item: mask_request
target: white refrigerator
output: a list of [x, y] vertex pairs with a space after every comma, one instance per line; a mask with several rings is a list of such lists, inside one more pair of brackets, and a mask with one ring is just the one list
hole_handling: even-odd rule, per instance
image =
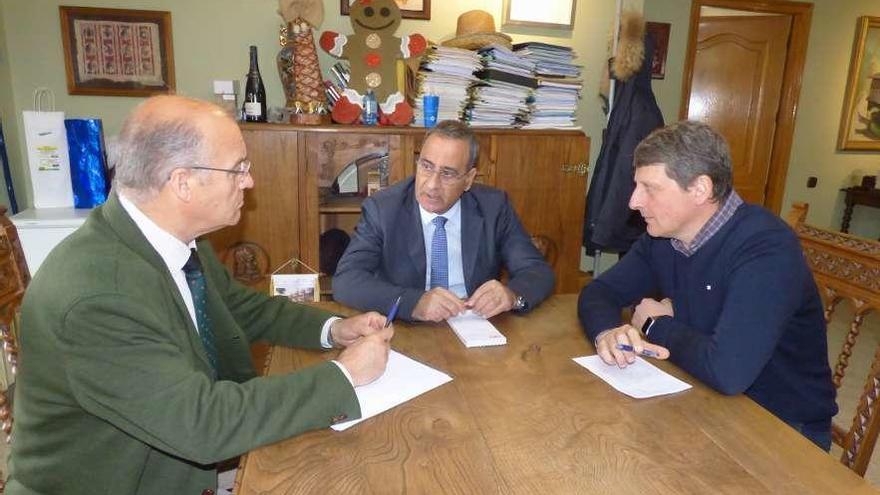
[[75, 231], [85, 220], [92, 210], [88, 209], [77, 209], [69, 207], [53, 208], [27, 209], [10, 217], [17, 230], [29, 271], [33, 276], [52, 249], [65, 238]]

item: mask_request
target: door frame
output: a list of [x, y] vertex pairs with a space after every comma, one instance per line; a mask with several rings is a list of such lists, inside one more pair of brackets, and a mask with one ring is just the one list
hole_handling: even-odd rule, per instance
[[773, 140], [766, 187], [764, 205], [778, 215], [781, 209], [791, 150], [808, 44], [813, 7], [811, 3], [777, 0], [692, 0], [688, 41], [682, 83], [682, 101], [679, 114], [680, 119], [687, 119], [699, 25], [701, 7], [706, 6], [765, 13], [791, 15], [792, 22], [778, 110], [775, 122], [776, 130]]

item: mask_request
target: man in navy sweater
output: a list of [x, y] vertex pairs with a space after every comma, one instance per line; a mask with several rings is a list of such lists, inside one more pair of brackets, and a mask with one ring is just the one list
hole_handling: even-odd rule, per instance
[[[826, 333], [821, 300], [796, 236], [782, 220], [762, 208], [744, 203], [733, 188], [729, 150], [724, 139], [705, 124], [683, 121], [652, 132], [634, 151], [635, 187], [629, 206], [641, 213], [647, 224], [647, 231], [620, 262], [584, 288], [579, 298], [579, 319], [602, 360], [609, 365], [628, 366], [644, 350], [653, 351], [661, 359], [669, 358], [681, 368], [725, 395], [744, 393], [827, 451], [831, 445], [830, 423], [837, 410], [827, 354]], [[630, 323], [621, 322], [621, 308], [636, 305]], [[620, 351], [618, 344], [630, 344], [635, 352]]]

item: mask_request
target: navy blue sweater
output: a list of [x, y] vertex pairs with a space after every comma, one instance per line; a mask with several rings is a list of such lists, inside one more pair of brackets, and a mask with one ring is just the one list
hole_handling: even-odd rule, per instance
[[827, 354], [827, 343], [822, 304], [796, 235], [783, 221], [762, 208], [744, 203], [720, 230], [690, 258], [674, 250], [668, 239], [642, 236], [622, 260], [583, 289], [579, 301], [579, 317], [588, 336], [593, 340], [602, 331], [621, 325], [621, 308], [636, 304], [644, 297], [669, 297], [673, 300], [674, 317], [659, 318], [651, 328], [649, 340], [670, 350], [670, 361], [723, 394], [743, 393], [782, 419], [791, 422], [818, 423], [830, 422], [837, 409]]

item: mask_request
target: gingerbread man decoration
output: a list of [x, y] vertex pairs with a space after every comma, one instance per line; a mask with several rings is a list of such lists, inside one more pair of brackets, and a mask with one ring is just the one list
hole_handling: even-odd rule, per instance
[[323, 49], [335, 57], [350, 60], [351, 76], [349, 86], [334, 106], [331, 116], [336, 123], [355, 124], [361, 117], [363, 96], [369, 88], [373, 90], [379, 105], [379, 123], [383, 125], [409, 125], [413, 117], [413, 109], [405, 100], [397, 84], [396, 69], [396, 59], [408, 59], [421, 56], [425, 51], [428, 43], [421, 34], [412, 34], [398, 38], [393, 35], [401, 23], [401, 14], [395, 0], [355, 0], [350, 9], [350, 21], [355, 33], [349, 36], [328, 31], [321, 35], [320, 44]]

